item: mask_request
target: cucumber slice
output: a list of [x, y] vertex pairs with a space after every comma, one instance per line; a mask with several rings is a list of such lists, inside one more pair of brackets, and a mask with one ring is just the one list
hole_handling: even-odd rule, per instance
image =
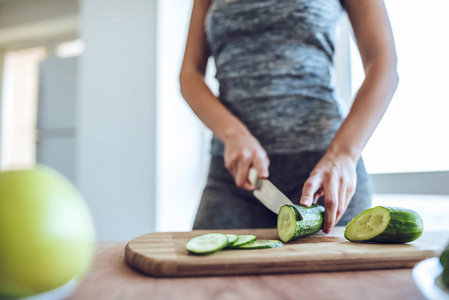
[[251, 243], [255, 241], [256, 241], [257, 237], [254, 235], [240, 235], [239, 234], [238, 239], [231, 247], [234, 248], [241, 246], [245, 244]]
[[257, 240], [251, 243], [245, 244], [235, 248], [236, 249], [262, 249], [273, 248], [282, 247], [283, 245], [283, 243], [281, 241], [277, 240]]
[[321, 205], [314, 205], [307, 207], [299, 205], [286, 205], [282, 206], [279, 212], [277, 220], [277, 230], [279, 238], [283, 242], [288, 242], [296, 239], [300, 237], [306, 236], [317, 232], [321, 229], [323, 221], [323, 213], [324, 209]]
[[235, 243], [238, 239], [238, 235], [232, 234], [226, 234], [228, 238], [228, 247]]
[[392, 207], [379, 206], [365, 210], [348, 223], [345, 229], [345, 238], [354, 242], [370, 242], [393, 243], [406, 243], [417, 239], [422, 235], [424, 226], [421, 217], [415, 212], [408, 209]]
[[206, 254], [215, 252], [220, 250], [224, 248], [228, 245], [228, 239], [227, 235], [218, 233], [211, 233], [195, 237], [187, 241], [186, 245], [186, 249], [191, 253], [198, 254]]
[[277, 220], [277, 229], [278, 235], [281, 241], [287, 242], [293, 239], [296, 231], [297, 221], [297, 217], [292, 205], [283, 205], [280, 209]]

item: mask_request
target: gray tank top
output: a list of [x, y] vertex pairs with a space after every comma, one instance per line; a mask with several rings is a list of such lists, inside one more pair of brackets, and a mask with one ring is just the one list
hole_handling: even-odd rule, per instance
[[[332, 83], [334, 46], [336, 23], [344, 11], [338, 0], [212, 0], [206, 19], [205, 25], [210, 53], [214, 57], [217, 71], [216, 76], [219, 83], [219, 98], [224, 105], [245, 124], [252, 133], [261, 143], [268, 153], [295, 153], [311, 150], [325, 150], [339, 127], [343, 118]], [[224, 145], [214, 137], [212, 141], [211, 155], [223, 155]]]

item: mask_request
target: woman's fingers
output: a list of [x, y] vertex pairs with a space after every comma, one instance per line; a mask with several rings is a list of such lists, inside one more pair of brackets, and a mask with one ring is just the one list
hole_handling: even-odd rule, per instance
[[346, 210], [347, 209], [349, 205], [351, 200], [355, 193], [355, 188], [351, 186], [349, 186], [346, 190], [345, 208], [345, 212]]
[[242, 151], [238, 156], [230, 167], [231, 172], [235, 180], [237, 186], [244, 189], [249, 190], [255, 189], [254, 187], [250, 182], [248, 178], [250, 168], [253, 167], [257, 170], [259, 177], [266, 178], [269, 176], [268, 168], [269, 166], [269, 159], [265, 153], [252, 153], [248, 151]]
[[247, 135], [243, 136], [238, 136], [228, 139], [225, 143], [224, 160], [225, 166], [232, 175], [237, 186], [251, 191], [254, 188], [248, 178], [250, 168], [254, 166], [258, 172], [258, 176], [265, 178], [269, 176], [268, 172], [269, 160], [266, 152], [256, 139], [251, 135]]
[[300, 200], [300, 204], [304, 206], [309, 206], [314, 202], [315, 198], [315, 194], [319, 191], [321, 184], [321, 178], [317, 176], [313, 176], [308, 178], [304, 184], [301, 197]]
[[319, 188], [317, 192], [314, 195], [313, 203], [316, 204], [317, 204], [320, 197], [324, 195], [324, 192], [322, 188]]
[[341, 183], [339, 187], [339, 199], [337, 209], [335, 224], [337, 224], [340, 220], [345, 212], [347, 207], [347, 188], [344, 184]]
[[237, 169], [234, 177], [237, 186], [251, 191], [252, 185], [249, 181], [248, 178], [249, 169], [251, 165], [251, 159], [252, 161], [251, 153], [246, 152], [242, 152], [236, 164], [237, 164]]
[[312, 171], [311, 175], [304, 185], [303, 189], [303, 193], [300, 204], [308, 206], [309, 200], [312, 200], [315, 204], [318, 200], [318, 198], [324, 194], [324, 205], [325, 207], [323, 225], [323, 231], [327, 234], [343, 216], [347, 208], [354, 193], [357, 179], [356, 168], [356, 161], [349, 156], [341, 155], [336, 155], [331, 153], [324, 155]]
[[265, 153], [261, 153], [257, 155], [253, 161], [252, 166], [257, 170], [258, 174], [259, 177], [264, 178], [268, 178], [269, 176], [269, 165], [270, 163], [268, 157]]
[[339, 201], [338, 184], [337, 180], [332, 176], [326, 179], [323, 185], [325, 201], [325, 207], [323, 227], [323, 232], [328, 233], [335, 224], [336, 223], [336, 219]]

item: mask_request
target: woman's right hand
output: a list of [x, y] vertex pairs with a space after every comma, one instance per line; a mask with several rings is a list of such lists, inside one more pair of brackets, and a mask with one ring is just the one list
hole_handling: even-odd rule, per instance
[[250, 134], [239, 134], [226, 139], [224, 142], [225, 146], [224, 159], [225, 166], [233, 176], [237, 186], [247, 190], [253, 190], [254, 186], [248, 180], [249, 169], [253, 167], [257, 170], [259, 177], [266, 178], [270, 175], [268, 169], [270, 162], [265, 150], [256, 138]]

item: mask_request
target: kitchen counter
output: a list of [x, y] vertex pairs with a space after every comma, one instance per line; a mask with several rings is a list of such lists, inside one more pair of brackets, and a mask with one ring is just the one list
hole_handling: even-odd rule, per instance
[[76, 290], [68, 299], [72, 300], [109, 299], [107, 300], [124, 299], [177, 299], [184, 300], [193, 299], [197, 300], [246, 299], [255, 299], [259, 300], [270, 299], [318, 299], [380, 299], [384, 300], [393, 299], [425, 299], [412, 280], [412, 269], [400, 269], [314, 273], [271, 275], [197, 277], [187, 278], [153, 278], [139, 273], [130, 268], [125, 261], [124, 254], [125, 242], [100, 242], [97, 246], [94, 262], [89, 273]]

